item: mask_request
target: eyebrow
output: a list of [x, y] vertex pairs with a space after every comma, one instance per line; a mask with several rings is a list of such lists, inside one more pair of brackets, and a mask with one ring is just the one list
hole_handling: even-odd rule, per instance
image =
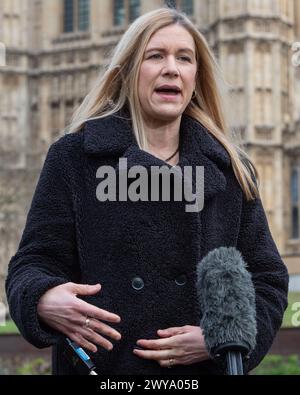
[[[152, 47], [145, 51], [145, 53], [147, 53], [151, 51], [157, 50], [158, 51], [164, 52], [167, 51], [163, 48], [157, 47]], [[188, 48], [181, 48], [177, 50], [179, 51], [177, 52], [189, 52], [194, 55], [195, 55], [194, 51], [192, 49]]]

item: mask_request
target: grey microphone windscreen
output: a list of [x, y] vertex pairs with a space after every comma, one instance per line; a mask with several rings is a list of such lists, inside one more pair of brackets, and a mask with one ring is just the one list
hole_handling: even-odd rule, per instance
[[256, 335], [257, 331], [256, 322], [255, 291], [250, 272], [246, 268], [246, 264], [243, 259], [240, 252], [234, 247], [221, 247], [213, 250], [206, 255], [197, 266], [197, 292], [202, 314], [200, 325], [203, 331], [205, 341], [210, 353], [214, 348], [227, 343], [235, 343], [240, 342], [247, 345], [250, 351], [254, 349], [256, 342]]

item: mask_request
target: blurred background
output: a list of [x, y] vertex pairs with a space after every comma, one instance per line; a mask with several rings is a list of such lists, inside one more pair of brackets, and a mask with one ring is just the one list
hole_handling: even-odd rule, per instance
[[4, 283], [10, 258], [17, 250], [38, 177], [50, 145], [63, 134], [73, 112], [82, 101], [103, 69], [109, 53], [132, 21], [142, 14], [162, 6], [176, 7], [186, 13], [207, 39], [224, 73], [228, 88], [227, 108], [231, 110], [230, 125], [242, 141], [243, 145], [257, 166], [261, 180], [260, 191], [272, 234], [290, 275], [289, 306], [285, 315], [283, 325], [269, 354], [254, 374], [300, 374], [300, 126], [300, 0], [30, 0], [0, 0], [0, 374], [48, 374], [50, 369], [50, 350], [36, 350], [23, 340], [9, 316], [6, 306]]

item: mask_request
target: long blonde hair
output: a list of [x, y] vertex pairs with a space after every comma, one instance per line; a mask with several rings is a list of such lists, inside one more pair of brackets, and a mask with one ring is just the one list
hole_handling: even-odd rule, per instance
[[80, 106], [74, 113], [70, 123], [66, 129], [67, 133], [79, 131], [87, 120], [98, 119], [111, 115], [122, 109], [126, 104], [129, 108], [135, 137], [140, 148], [145, 150], [147, 143], [141, 111], [141, 106], [138, 96], [138, 86], [139, 72], [146, 47], [152, 35], [161, 28], [174, 24], [178, 24], [184, 27], [194, 38], [198, 67], [196, 81], [195, 96], [185, 109], [184, 113], [199, 121], [223, 146], [230, 156], [234, 173], [248, 201], [260, 195], [256, 183], [258, 176], [257, 170], [247, 154], [233, 141], [225, 120], [220, 93], [217, 82], [221, 77], [221, 73], [217, 63], [204, 37], [186, 16], [174, 9], [168, 8], [160, 8], [140, 16], [132, 23], [112, 52], [111, 60], [107, 66], [105, 72], [101, 72], [92, 89], [87, 95]]

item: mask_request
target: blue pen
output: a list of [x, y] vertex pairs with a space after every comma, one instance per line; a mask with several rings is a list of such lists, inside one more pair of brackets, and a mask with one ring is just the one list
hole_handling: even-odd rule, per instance
[[67, 347], [64, 351], [65, 356], [72, 365], [78, 372], [80, 374], [94, 375], [98, 375], [95, 370], [96, 368], [94, 364], [89, 356], [76, 342], [71, 340], [68, 338], [66, 338]]

